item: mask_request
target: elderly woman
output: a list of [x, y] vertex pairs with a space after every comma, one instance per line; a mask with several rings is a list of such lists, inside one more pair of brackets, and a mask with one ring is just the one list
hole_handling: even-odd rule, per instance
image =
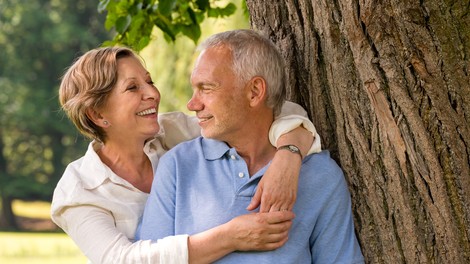
[[[188, 249], [203, 252], [195, 262], [211, 262], [221, 257], [221, 252], [240, 250], [271, 250], [282, 246], [286, 241], [293, 214], [287, 211], [279, 212], [280, 208], [292, 208], [296, 196], [298, 168], [289, 168], [298, 155], [285, 151], [278, 152], [249, 209], [255, 209], [261, 201], [261, 212], [240, 216], [222, 225], [198, 234], [173, 236], [156, 241], [134, 241], [136, 229], [141, 218], [159, 159], [170, 148], [183, 141], [197, 137], [200, 133], [196, 118], [180, 113], [158, 114], [160, 95], [142, 61], [132, 50], [122, 47], [111, 47], [91, 50], [74, 62], [63, 77], [59, 92], [60, 102], [67, 115], [81, 133], [92, 140], [84, 156], [68, 165], [54, 192], [51, 212], [53, 221], [71, 237], [92, 263], [188, 263]], [[299, 146], [303, 153], [320, 151], [319, 138], [312, 123], [301, 115], [304, 111], [298, 105], [289, 104], [270, 130], [272, 142], [279, 145], [292, 144]], [[308, 129], [296, 128], [301, 124]]]

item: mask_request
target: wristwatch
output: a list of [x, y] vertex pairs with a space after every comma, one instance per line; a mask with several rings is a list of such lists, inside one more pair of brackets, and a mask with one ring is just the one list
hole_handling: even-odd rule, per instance
[[293, 153], [296, 153], [300, 155], [301, 159], [303, 159], [303, 158], [302, 154], [300, 150], [297, 146], [293, 145], [285, 145], [278, 147], [277, 150], [282, 150], [284, 149], [289, 151]]

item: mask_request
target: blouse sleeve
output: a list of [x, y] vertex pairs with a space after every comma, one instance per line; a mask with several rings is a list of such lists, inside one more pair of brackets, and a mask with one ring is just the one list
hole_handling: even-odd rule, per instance
[[159, 119], [160, 129], [159, 136], [161, 139], [163, 146], [167, 149], [171, 148], [182, 142], [193, 139], [201, 135], [199, 127], [197, 117], [188, 115], [181, 112], [169, 112], [165, 113], [159, 114]]
[[[179, 263], [184, 264], [188, 263], [187, 244], [188, 235], [183, 235], [168, 237], [155, 241], [145, 240], [133, 242], [128, 239], [123, 233], [116, 229], [112, 215], [107, 211], [98, 207], [81, 205], [81, 206], [65, 208], [59, 213], [54, 216], [54, 220], [58, 222], [92, 263]], [[66, 227], [62, 225], [66, 223]]]
[[269, 138], [272, 145], [276, 147], [276, 143], [280, 136], [302, 125], [306, 129], [311, 132], [314, 137], [314, 141], [308, 153], [309, 154], [321, 152], [321, 142], [320, 137], [316, 130], [314, 125], [308, 118], [306, 111], [299, 105], [290, 101], [286, 101], [283, 106], [279, 115], [275, 119], [273, 123], [269, 132]]

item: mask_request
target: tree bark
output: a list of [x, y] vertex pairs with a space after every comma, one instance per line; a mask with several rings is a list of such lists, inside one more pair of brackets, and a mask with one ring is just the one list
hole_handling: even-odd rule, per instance
[[301, 103], [307, 110], [322, 137], [323, 147], [330, 150], [343, 169], [351, 191], [357, 233], [367, 263], [470, 263], [470, 63], [470, 5], [468, 0], [424, 0], [420, 1], [402, 0], [375, 1], [367, 0], [291, 0], [279, 1], [247, 0], [252, 27], [266, 33], [279, 47], [287, 62], [289, 99]]

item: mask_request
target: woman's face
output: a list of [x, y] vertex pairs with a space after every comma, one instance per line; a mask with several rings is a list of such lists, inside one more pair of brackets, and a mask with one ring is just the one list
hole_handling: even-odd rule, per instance
[[154, 85], [149, 73], [142, 65], [140, 61], [136, 58], [130, 56], [118, 59], [117, 63], [118, 67], [118, 80], [109, 97], [103, 109], [101, 109], [100, 114], [108, 123], [106, 130], [108, 141], [117, 140], [129, 140], [134, 139], [145, 140], [154, 136], [159, 130], [159, 126], [157, 118], [160, 95], [158, 90]]

